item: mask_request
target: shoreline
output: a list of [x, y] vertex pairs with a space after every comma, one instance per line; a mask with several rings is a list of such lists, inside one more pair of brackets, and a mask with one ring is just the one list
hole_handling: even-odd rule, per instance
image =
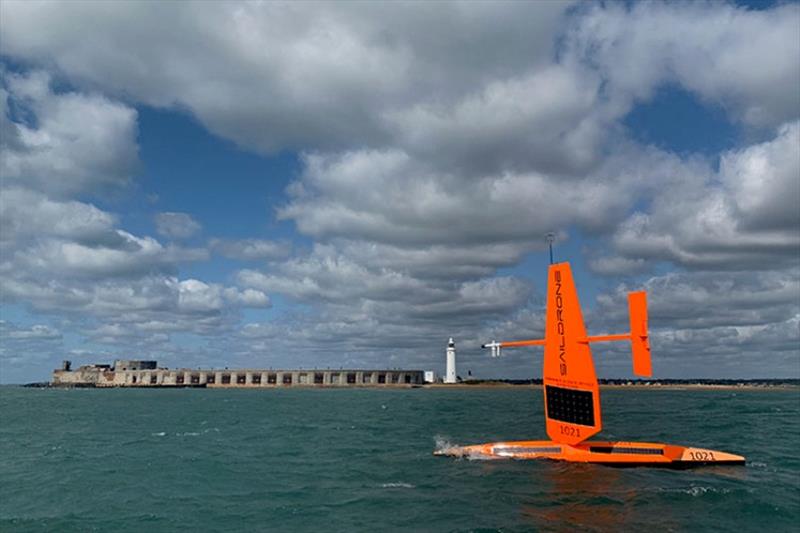
[[[667, 384], [655, 383], [645, 384], [600, 384], [600, 390], [749, 390], [775, 390], [800, 391], [800, 384], [733, 384], [671, 383]], [[489, 389], [527, 388], [540, 389], [544, 386], [540, 384], [522, 383], [487, 382], [483, 383], [431, 384], [426, 384], [422, 388], [441, 389], [467, 389], [472, 388]]]
[[[65, 389], [85, 388], [98, 389], [172, 389], [197, 388], [219, 390], [235, 389], [252, 390], [301, 389], [326, 389], [330, 390], [347, 389], [404, 389], [459, 390], [477, 389], [481, 390], [502, 389], [542, 389], [543, 385], [539, 383], [512, 383], [500, 381], [485, 381], [487, 382], [445, 384], [441, 383], [393, 386], [365, 384], [342, 386], [297, 385], [289, 387], [229, 386], [214, 386], [210, 387], [202, 386], [111, 386], [57, 385], [47, 382], [43, 382], [23, 384], [4, 384], [0, 387], [40, 388]], [[662, 390], [677, 391], [682, 390], [707, 391], [711, 390], [728, 391], [793, 391], [800, 392], [800, 384], [790, 383], [723, 383], [719, 384], [707, 383], [663, 383], [651, 382], [646, 384], [642, 383], [620, 384], [615, 383], [599, 385], [601, 390]]]

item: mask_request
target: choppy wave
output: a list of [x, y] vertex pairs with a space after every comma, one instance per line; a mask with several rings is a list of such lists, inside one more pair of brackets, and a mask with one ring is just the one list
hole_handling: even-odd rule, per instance
[[[192, 437], [204, 435], [213, 432], [219, 432], [220, 430], [214, 427], [215, 428], [206, 428], [201, 431], [193, 431], [177, 432], [170, 434], [177, 437]], [[164, 431], [157, 432], [151, 433], [151, 436], [164, 437], [170, 435], [169, 433]]]
[[717, 391], [610, 391], [604, 395], [604, 426], [619, 439], [664, 441], [727, 450], [747, 456], [747, 467], [713, 467], [688, 470], [624, 469], [543, 461], [485, 461], [486, 456], [432, 457], [431, 450], [444, 451], [479, 442], [544, 437], [542, 395], [528, 390], [296, 390], [254, 394], [233, 390], [134, 390], [36, 391], [0, 388], [3, 407], [0, 434], [0, 484], [14, 489], [0, 490], [0, 530], [136, 532], [140, 531], [215, 530], [365, 531], [379, 527], [386, 531], [521, 531], [552, 530], [634, 531], [651, 529], [681, 531], [795, 531], [800, 505], [796, 497], [800, 463], [793, 447], [800, 435], [800, 405], [794, 392], [755, 391], [730, 398]]
[[412, 484], [403, 482], [392, 482], [388, 483], [385, 483], [381, 484], [381, 488], [407, 488], [409, 489], [416, 488], [416, 486]]
[[730, 488], [707, 486], [694, 485], [689, 487], [660, 489], [658, 492], [667, 493], [674, 493], [687, 494], [693, 497], [701, 496], [707, 494], [729, 494], [732, 492]]

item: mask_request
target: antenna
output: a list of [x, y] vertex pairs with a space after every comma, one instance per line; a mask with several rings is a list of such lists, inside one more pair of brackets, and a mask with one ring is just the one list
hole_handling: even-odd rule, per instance
[[549, 246], [550, 264], [554, 264], [553, 251], [553, 241], [554, 243], [556, 237], [554, 232], [548, 232], [545, 237], [545, 239]]

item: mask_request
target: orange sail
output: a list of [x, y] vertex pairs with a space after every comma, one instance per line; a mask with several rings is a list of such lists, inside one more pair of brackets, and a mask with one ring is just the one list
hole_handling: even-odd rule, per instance
[[569, 263], [550, 265], [548, 276], [548, 299], [545, 330], [543, 377], [547, 434], [553, 441], [569, 444], [576, 444], [601, 431], [602, 427], [599, 387], [578, 299]]
[[493, 357], [499, 356], [501, 348], [544, 345], [543, 381], [544, 385], [546, 427], [548, 436], [555, 442], [575, 445], [601, 431], [602, 423], [599, 388], [589, 344], [595, 342], [631, 340], [634, 374], [642, 376], [651, 376], [652, 370], [647, 323], [646, 292], [633, 292], [629, 294], [630, 332], [623, 334], [587, 336], [569, 262], [550, 265], [548, 273], [547, 309], [544, 339], [488, 343], [483, 348], [491, 348]]

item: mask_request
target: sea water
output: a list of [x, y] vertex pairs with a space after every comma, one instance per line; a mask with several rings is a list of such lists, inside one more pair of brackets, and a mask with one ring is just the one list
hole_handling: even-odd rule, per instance
[[480, 461], [432, 456], [437, 446], [545, 437], [541, 389], [527, 387], [488, 389], [273, 389], [269, 390], [193, 389], [31, 389], [0, 386], [0, 530], [5, 531], [533, 531], [797, 531], [800, 524], [800, 395], [799, 390], [603, 390], [604, 430], [597, 438], [662, 442], [718, 449], [747, 456], [747, 465], [680, 470], [645, 468], [624, 469], [543, 461]]

